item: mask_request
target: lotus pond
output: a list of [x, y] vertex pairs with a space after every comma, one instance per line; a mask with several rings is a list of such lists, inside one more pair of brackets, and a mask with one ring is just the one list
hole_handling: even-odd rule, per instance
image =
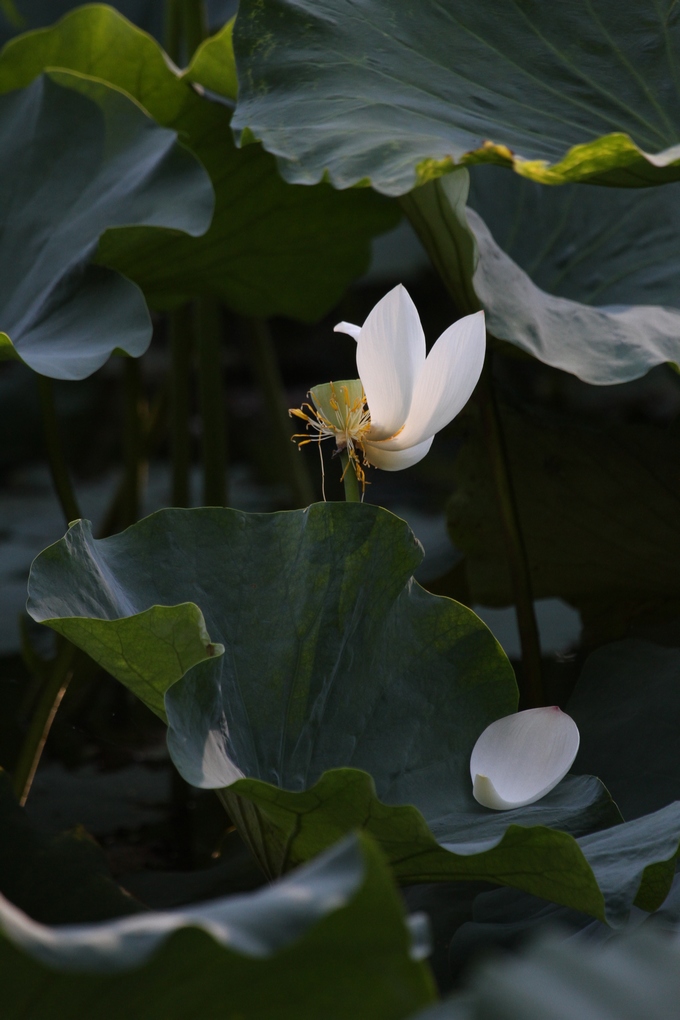
[[680, 347], [680, 9], [670, 0], [493, 3], [486, 0], [142, 0], [75, 6], [67, 0], [0, 0], [0, 768], [0, 1015], [8, 1020], [484, 1020], [650, 1019], [676, 1016], [680, 992]]

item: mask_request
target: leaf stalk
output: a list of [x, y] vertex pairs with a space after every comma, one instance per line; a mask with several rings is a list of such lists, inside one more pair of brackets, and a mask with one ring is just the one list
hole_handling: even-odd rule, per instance
[[49, 466], [56, 493], [67, 525], [80, 518], [81, 514], [66, 462], [55, 405], [52, 379], [41, 375], [36, 375], [44, 429], [45, 443]]

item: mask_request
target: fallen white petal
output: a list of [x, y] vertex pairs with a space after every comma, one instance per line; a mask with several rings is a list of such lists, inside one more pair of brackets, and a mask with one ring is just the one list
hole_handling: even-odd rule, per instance
[[353, 324], [343, 321], [335, 325], [334, 331], [344, 333], [352, 337], [357, 341], [361, 331], [361, 327]]
[[497, 720], [487, 727], [478, 739], [471, 756], [470, 769], [475, 799], [482, 805], [497, 810], [506, 810], [534, 803], [555, 787], [567, 773], [577, 755], [580, 739], [577, 724], [556, 706], [526, 710]]
[[486, 337], [483, 311], [459, 319], [441, 335], [431, 350], [415, 383], [412, 402], [403, 430], [386, 444], [386, 449], [400, 450], [415, 446], [444, 428], [464, 408], [478, 381], [483, 367], [486, 345]]
[[426, 348], [424, 335], [416, 307], [405, 289], [400, 283], [376, 304], [365, 321], [357, 341], [357, 370], [363, 384], [371, 417], [371, 440], [380, 440], [391, 436], [405, 424], [411, 404], [414, 384], [424, 365]]
[[364, 446], [366, 458], [371, 465], [380, 469], [388, 471], [403, 470], [417, 463], [427, 455], [432, 444], [434, 437], [430, 437], [426, 441], [406, 450], [391, 451], [382, 449], [381, 444], [365, 442]]

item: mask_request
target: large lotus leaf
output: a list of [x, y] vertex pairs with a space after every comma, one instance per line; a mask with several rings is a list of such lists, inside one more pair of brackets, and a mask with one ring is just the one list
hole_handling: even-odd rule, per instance
[[[258, 857], [274, 874], [319, 852], [343, 831], [360, 825], [374, 836], [387, 854], [397, 878], [404, 883], [464, 880], [502, 883], [594, 916], [616, 927], [626, 923], [634, 904], [652, 912], [663, 903], [673, 880], [680, 843], [680, 802], [631, 822], [616, 824], [617, 815], [592, 777], [568, 777], [562, 788], [529, 809], [517, 809], [508, 816], [463, 810], [450, 811], [442, 817], [429, 815], [426, 790], [413, 798], [423, 812], [407, 806], [387, 806], [376, 798], [371, 778], [354, 770], [336, 770], [326, 773], [316, 785], [304, 793], [294, 793], [251, 779], [238, 780], [221, 794], [232, 817]], [[572, 837], [590, 826], [597, 826], [600, 831]]]
[[235, 127], [258, 139], [279, 158], [282, 171], [290, 181], [314, 183], [326, 175], [341, 189], [363, 180], [390, 196], [402, 194], [463, 162], [499, 162], [543, 183], [589, 180], [632, 187], [680, 178], [680, 130], [676, 65], [680, 43], [680, 19], [670, 0], [642, 0], [624, 11], [615, 0], [570, 0], [569, 4], [505, 4], [501, 14], [494, 0], [423, 0], [395, 4], [389, 0], [241, 0], [234, 40], [240, 85]]
[[468, 978], [463, 992], [418, 1014], [412, 1020], [531, 1020], [666, 1020], [676, 1015], [680, 986], [680, 940], [646, 928], [612, 940], [603, 945], [561, 939], [554, 934], [546, 936], [515, 954], [485, 960]]
[[112, 879], [103, 853], [93, 840], [83, 832], [78, 831], [55, 836], [48, 836], [35, 829], [15, 799], [9, 777], [0, 769], [0, 894], [38, 921], [48, 924], [61, 924], [98, 921], [143, 911], [143, 905], [120, 888]]
[[[518, 408], [502, 403], [500, 412], [535, 598], [558, 596], [587, 609], [590, 603], [642, 603], [661, 599], [677, 601], [680, 591], [676, 564], [680, 555], [680, 478], [675, 467], [680, 459], [680, 423], [662, 425], [623, 423], [600, 424], [537, 408]], [[471, 408], [460, 425], [465, 438], [454, 467], [455, 490], [448, 509], [449, 528], [454, 544], [466, 554], [466, 569], [474, 600], [484, 605], [508, 605], [514, 601], [494, 496], [489, 479], [482, 423]]]
[[[179, 132], [185, 145], [200, 159], [210, 175], [216, 195], [215, 214], [209, 231], [202, 238], [160, 237], [139, 227], [107, 234], [101, 241], [97, 260], [120, 271], [140, 285], [151, 302], [170, 307], [189, 295], [214, 294], [240, 314], [265, 316], [279, 313], [306, 320], [317, 318], [336, 302], [349, 281], [368, 266], [371, 236], [393, 226], [399, 211], [366, 188], [341, 195], [325, 184], [315, 188], [290, 187], [278, 176], [274, 159], [255, 144], [241, 153], [233, 143], [230, 127], [231, 104], [209, 100], [169, 62], [158, 43], [111, 8], [101, 5], [90, 5], [74, 11], [53, 27], [32, 32], [9, 42], [0, 56], [0, 92], [24, 86], [46, 67], [62, 67], [109, 82], [133, 96], [161, 124]], [[210, 42], [207, 59], [214, 67], [219, 49], [225, 64], [226, 91], [233, 87], [230, 33], [222, 33]]]
[[[0, 326], [0, 357], [17, 357], [41, 374], [63, 379], [81, 379], [98, 369], [117, 347], [135, 357], [143, 353], [151, 339], [151, 325], [143, 296], [135, 285], [109, 269], [88, 265], [105, 230], [119, 224], [142, 223], [154, 228], [148, 232], [157, 238], [205, 232], [211, 220], [213, 196], [209, 179], [200, 164], [177, 144], [176, 133], [158, 126], [129, 98], [116, 89], [69, 74], [59, 74], [60, 85], [44, 75], [24, 89], [0, 97], [0, 135], [4, 154], [0, 170]], [[172, 236], [156, 227], [174, 228]]]
[[[679, 807], [624, 825], [600, 783], [591, 777], [570, 777], [540, 803], [507, 814], [488, 811], [472, 800], [468, 758], [477, 736], [490, 720], [513, 710], [517, 694], [510, 666], [486, 627], [465, 607], [423, 591], [410, 577], [423, 554], [406, 525], [382, 509], [360, 504], [321, 504], [299, 512], [255, 516], [222, 509], [164, 510], [116, 536], [97, 542], [82, 522], [35, 561], [30, 582], [29, 612], [81, 646], [155, 708], [164, 685], [170, 750], [181, 772], [195, 785], [219, 788], [238, 827], [269, 874], [277, 874], [319, 852], [351, 828], [365, 827], [379, 840], [401, 881], [482, 879], [511, 884], [619, 924], [634, 900], [658, 903], [671, 881], [680, 832]], [[158, 634], [160, 614], [174, 614], [183, 643], [193, 627], [195, 663], [180, 680], [183, 664], [155, 673], [154, 653], [169, 661], [174, 647], [171, 627]], [[224, 654], [208, 654], [208, 634], [224, 647]]]
[[[680, 290], [678, 286], [680, 183], [662, 189], [619, 190], [573, 185], [551, 190], [493, 167], [476, 167], [470, 173], [464, 168], [415, 190], [401, 201], [462, 313], [484, 308], [489, 333], [526, 351], [546, 363], [569, 372], [592, 384], [613, 384], [639, 377], [658, 363], [680, 360]], [[472, 185], [466, 209], [470, 176]]]
[[0, 896], [0, 971], [2, 975], [3, 1017], [9, 1020], [63, 1020], [77, 1016], [109, 1020], [143, 1017], [148, 1020], [172, 1020], [232, 1018], [296, 1020], [314, 1016], [344, 1020], [349, 1016], [374, 1020], [399, 1020], [434, 1000], [433, 981], [421, 957], [428, 951], [422, 932], [413, 936], [405, 924], [402, 907], [380, 854], [366, 837], [351, 837], [294, 875], [257, 892], [204, 904], [97, 925], [50, 928], [34, 923]]
[[594, 771], [603, 778], [626, 818], [637, 817], [680, 799], [680, 762], [678, 754], [678, 729], [680, 722], [680, 651], [675, 648], [664, 648], [646, 641], [628, 640], [600, 648], [589, 657], [570, 700], [568, 711], [578, 723], [581, 734], [581, 744], [575, 768], [579, 771]]

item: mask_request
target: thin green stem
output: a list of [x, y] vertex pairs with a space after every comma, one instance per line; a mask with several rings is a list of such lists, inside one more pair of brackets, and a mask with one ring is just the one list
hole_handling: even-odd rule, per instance
[[269, 416], [272, 433], [272, 438], [285, 469], [293, 497], [295, 507], [307, 507], [314, 499], [314, 489], [303, 458], [295, 444], [291, 440], [292, 428], [285, 395], [285, 391], [269, 326], [265, 320], [251, 319], [249, 350], [253, 371], [258, 382]]
[[61, 439], [55, 406], [52, 379], [37, 374], [38, 388], [43, 421], [47, 457], [55, 489], [67, 524], [82, 517], [80, 511], [67, 466]]
[[208, 34], [206, 6], [204, 0], [165, 0], [164, 44], [167, 53], [178, 66], [189, 63], [195, 51]]
[[[523, 676], [520, 691], [523, 707], [536, 707], [544, 703], [541, 675], [540, 643], [534, 610], [529, 569], [503, 436], [502, 425], [495, 397], [491, 372], [492, 349], [487, 345], [487, 362], [477, 389], [484, 425], [485, 437], [500, 516], [515, 603], [522, 650]], [[419, 235], [461, 315], [479, 311], [480, 303], [474, 288], [475, 243], [464, 222], [464, 203], [467, 196], [467, 175], [458, 177], [459, 199], [454, 208], [443, 193], [440, 183], [435, 182], [416, 189], [400, 200], [401, 206]]]
[[4, 14], [7, 20], [16, 28], [20, 30], [26, 28], [26, 20], [17, 9], [14, 0], [0, 0], [0, 9]]
[[182, 0], [165, 0], [164, 47], [171, 59], [179, 66], [182, 61], [182, 23], [183, 19]]
[[175, 840], [175, 847], [178, 859], [177, 864], [182, 870], [189, 870], [195, 867], [193, 847], [194, 840], [193, 789], [184, 779], [176, 768], [172, 768], [171, 791], [171, 822]]
[[211, 298], [202, 298], [198, 301], [196, 318], [199, 402], [202, 420], [202, 452], [204, 475], [203, 502], [204, 506], [224, 506], [228, 503], [227, 482], [227, 425], [225, 409], [221, 349], [221, 318], [219, 302]]
[[188, 304], [170, 313], [171, 385], [170, 408], [170, 438], [172, 469], [172, 488], [171, 505], [178, 507], [190, 506], [190, 492], [191, 441], [190, 430], [190, 396], [192, 353], [192, 308]]
[[345, 450], [341, 454], [341, 462], [343, 470], [343, 479], [345, 498], [346, 502], [360, 502], [361, 498], [358, 481], [353, 463]]
[[498, 507], [505, 539], [505, 546], [515, 603], [522, 653], [523, 674], [520, 684], [520, 703], [523, 708], [539, 707], [545, 704], [541, 670], [540, 640], [535, 614], [529, 564], [520, 524], [500, 415], [495, 395], [492, 376], [491, 352], [487, 352], [487, 361], [478, 386], [478, 392], [486, 444], [494, 481]]
[[133, 523], [139, 519], [145, 464], [142, 432], [141, 411], [142, 394], [140, 365], [138, 359], [126, 358], [124, 362], [124, 411], [123, 444], [124, 481], [123, 512], [125, 526]]
[[[141, 437], [140, 460], [145, 472], [150, 457], [159, 446], [165, 437], [168, 408], [168, 396], [169, 380], [166, 380], [152, 407], [148, 411], [140, 423], [142, 432]], [[102, 538], [107, 537], [124, 525], [124, 516], [127, 497], [127, 480], [124, 474], [108, 507], [97, 537]]]
[[21, 805], [25, 805], [48, 736], [55, 716], [73, 673], [73, 667], [76, 649], [70, 642], [59, 636], [57, 654], [46, 678], [36, 706], [32, 713], [29, 727], [20, 750], [14, 774], [14, 789]]
[[207, 36], [208, 32], [206, 5], [204, 0], [183, 0], [183, 15], [184, 23], [183, 32], [186, 50], [186, 58], [188, 64], [194, 53]]

